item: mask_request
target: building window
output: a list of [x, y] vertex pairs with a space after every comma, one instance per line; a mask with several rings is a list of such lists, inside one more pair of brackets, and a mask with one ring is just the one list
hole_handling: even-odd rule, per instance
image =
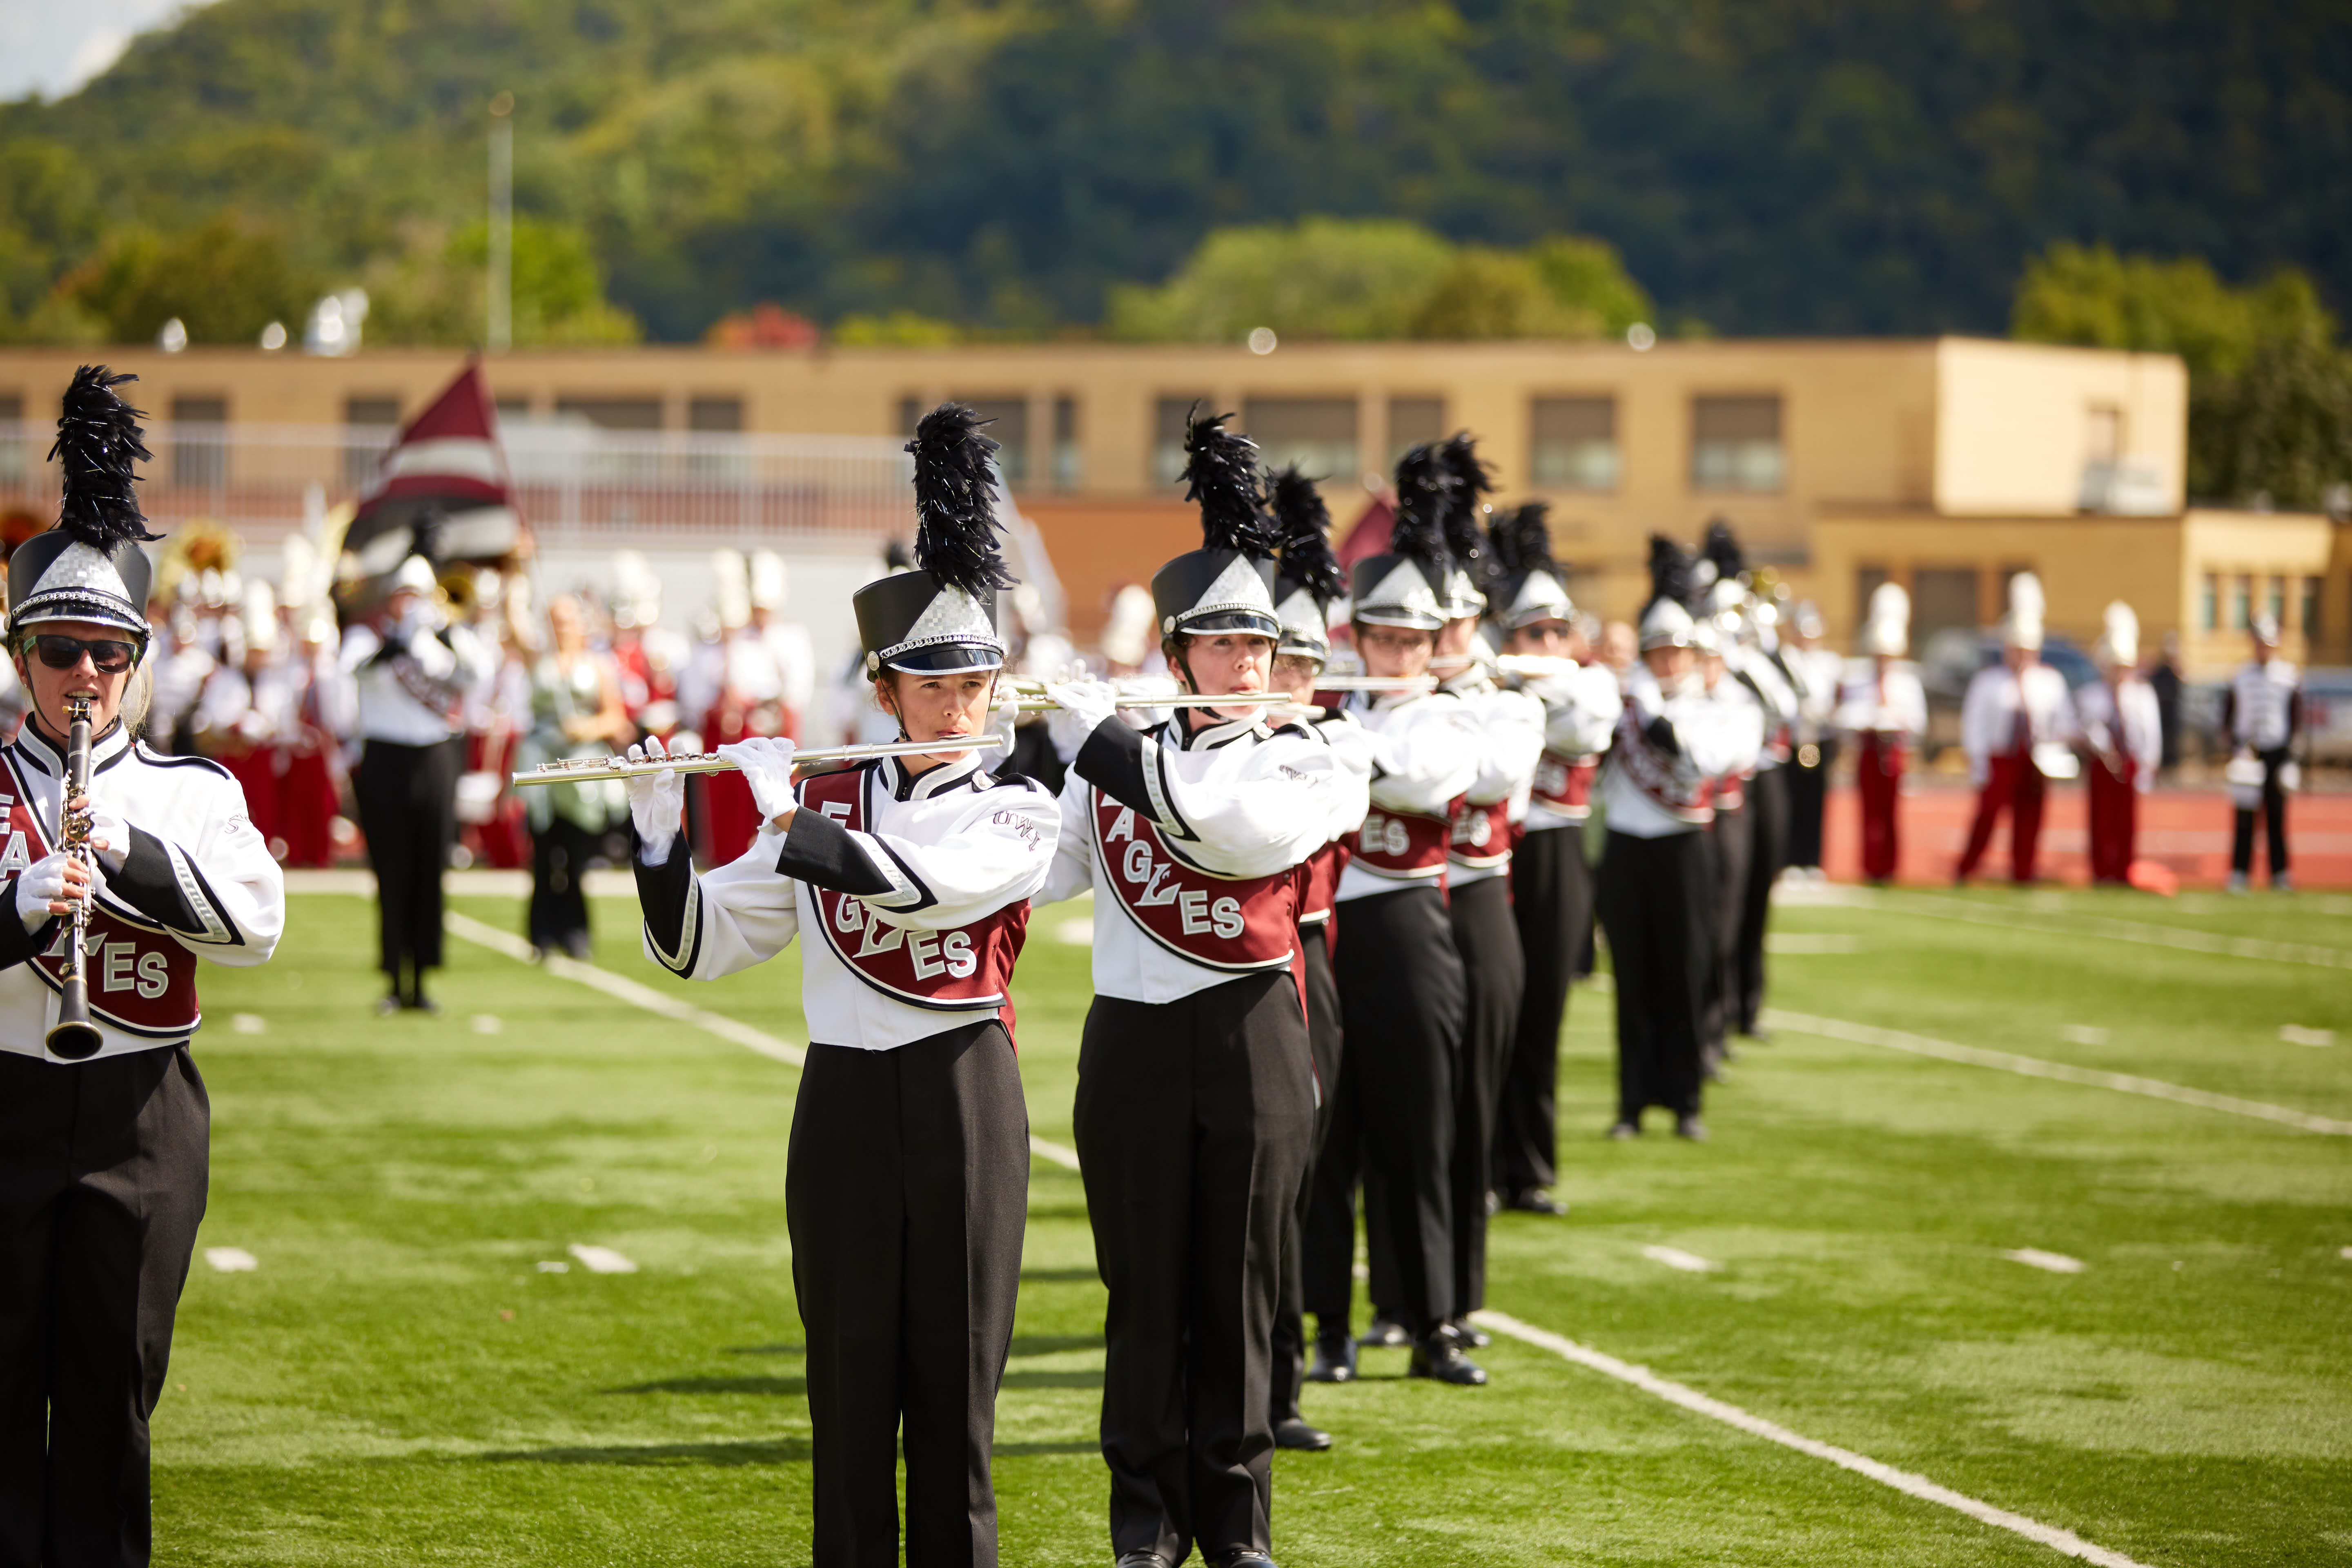
[[700, 396], [690, 399], [688, 411], [688, 427], [692, 432], [724, 434], [740, 433], [743, 428], [743, 405], [740, 398], [725, 396]]
[[1620, 458], [1615, 426], [1615, 400], [1608, 396], [1536, 398], [1531, 409], [1530, 479], [1538, 487], [1601, 490], [1615, 489], [1620, 479]]
[[1440, 440], [1444, 433], [1444, 401], [1439, 396], [1394, 396], [1388, 400], [1388, 440], [1387, 465], [1391, 469], [1410, 447]]
[[0, 426], [8, 427], [0, 430], [0, 484], [22, 483], [25, 476], [26, 462], [25, 452], [26, 444], [16, 428], [23, 417], [24, 408], [21, 395], [0, 395]]
[[2092, 465], [2111, 467], [2118, 461], [2123, 450], [2123, 416], [2120, 408], [2110, 405], [2091, 405], [2086, 411], [2085, 462]]
[[2320, 576], [2311, 575], [2303, 577], [2301, 601], [2301, 628], [2309, 645], [2315, 645], [2321, 637], [2323, 628], [2322, 602], [2323, 580]]
[[1084, 456], [1080, 439], [1078, 402], [1075, 397], [1062, 396], [1055, 399], [1054, 408], [1054, 441], [1052, 456], [1052, 485], [1058, 491], [1074, 491], [1081, 486], [1084, 476]]
[[1914, 571], [1911, 587], [1913, 609], [1910, 640], [1916, 657], [1927, 657], [1930, 642], [1940, 632], [1958, 629], [1973, 635], [1980, 625], [1979, 574], [1975, 568], [1920, 568]]
[[1317, 480], [1338, 479], [1352, 480], [1359, 471], [1358, 403], [1353, 399], [1248, 398], [1244, 405], [1242, 427], [1259, 447], [1261, 460], [1270, 473], [1294, 464]]
[[2282, 575], [2273, 575], [2269, 579], [2266, 610], [2273, 624], [2282, 628], [2286, 626], [2286, 578]]
[[1194, 395], [1161, 396], [1156, 402], [1154, 437], [1152, 451], [1152, 479], [1160, 485], [1180, 484], [1186, 463], [1185, 444], [1190, 412], [1196, 404], [1205, 408], [1209, 401], [1207, 394]]
[[1031, 473], [1027, 400], [1017, 395], [1001, 395], [993, 396], [957, 396], [952, 400], [971, 406], [984, 423], [982, 433], [1000, 444], [994, 458], [1004, 485], [1014, 489], [1026, 488]]
[[2252, 615], [2252, 580], [2250, 575], [2239, 574], [2232, 579], [2230, 613], [2230, 630], [2242, 631], [2249, 629]]
[[1696, 489], [1759, 492], [1778, 491], [1785, 480], [1780, 398], [1769, 396], [1703, 396], [1695, 400], [1692, 482]]
[[603, 429], [626, 431], [659, 431], [663, 425], [663, 405], [659, 398], [597, 397], [558, 397], [555, 406], [559, 416], [576, 416]]
[[344, 400], [343, 478], [348, 488], [362, 489], [373, 477], [383, 454], [394, 438], [400, 420], [400, 401], [395, 395], [352, 395]]
[[509, 422], [528, 422], [531, 417], [531, 405], [528, 396], [509, 395], [495, 399], [496, 416], [502, 425]]
[[908, 395], [901, 397], [898, 404], [899, 435], [909, 439], [914, 436], [924, 410], [922, 401], [919, 396]]
[[[172, 484], [194, 488], [219, 488], [226, 483], [226, 442], [227, 402], [222, 397], [184, 396], [173, 400], [172, 417], [175, 428], [170, 451]], [[184, 432], [183, 426], [208, 426], [212, 427]]]
[[2199, 618], [2200, 629], [2210, 632], [2220, 629], [2221, 580], [2219, 574], [2209, 573], [2202, 574]]

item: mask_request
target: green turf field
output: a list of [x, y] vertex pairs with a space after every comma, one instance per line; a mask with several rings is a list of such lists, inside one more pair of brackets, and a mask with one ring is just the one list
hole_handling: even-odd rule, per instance
[[[303, 895], [272, 965], [204, 976], [208, 1025], [197, 1050], [215, 1107], [214, 1193], [200, 1246], [250, 1251], [255, 1270], [194, 1269], [155, 1441], [159, 1563], [800, 1564], [808, 1559], [807, 1426], [781, 1193], [794, 1071], [749, 1048], [459, 941], [433, 1020], [373, 1018], [372, 909], [356, 897]], [[1797, 1032], [1749, 1047], [1708, 1103], [1712, 1142], [1603, 1141], [1612, 1100], [1609, 996], [1580, 990], [1562, 1046], [1565, 1220], [1498, 1218], [1490, 1306], [1775, 1422], [2152, 1565], [2352, 1562], [2352, 1137]], [[1277, 1458], [1275, 1545], [1285, 1568], [1382, 1563], [2058, 1564], [2052, 1549], [1708, 1419], [1528, 1344], [1498, 1338], [1484, 1391], [1406, 1383], [1402, 1352], [1370, 1353], [1363, 1383], [1308, 1392], [1336, 1451]], [[1779, 912], [1774, 1001], [1790, 1013], [2206, 1090], [2341, 1122], [2352, 1116], [2352, 901], [1982, 893], [1808, 902]], [[1108, 1563], [1104, 1473], [1093, 1448], [1102, 1306], [1076, 1175], [1037, 1161], [1018, 1330], [999, 1415], [998, 1481], [1008, 1564]], [[1070, 910], [1041, 910], [1015, 990], [1034, 1131], [1066, 1144], [1087, 953], [1055, 939]], [[598, 901], [602, 965], [797, 1043], [795, 963], [707, 987], [673, 982], [637, 957], [630, 901]], [[2290, 945], [2292, 960], [2169, 946], [2142, 926]], [[575, 1243], [615, 1249], [638, 1271], [595, 1274], [566, 1254]], [[2082, 1260], [2082, 1272], [2051, 1273], [2002, 1257], [2026, 1247]], [[516, 903], [467, 898], [466, 914], [512, 931]], [[1667, 1268], [1643, 1248], [1674, 1247], [1716, 1268]]]

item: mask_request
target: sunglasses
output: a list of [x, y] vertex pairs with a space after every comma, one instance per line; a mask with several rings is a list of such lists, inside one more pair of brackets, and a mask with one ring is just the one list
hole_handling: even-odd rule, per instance
[[116, 675], [130, 669], [138, 658], [138, 646], [127, 641], [113, 639], [83, 639], [55, 634], [38, 634], [32, 639], [36, 653], [43, 665], [58, 671], [76, 668], [86, 653], [97, 672]]

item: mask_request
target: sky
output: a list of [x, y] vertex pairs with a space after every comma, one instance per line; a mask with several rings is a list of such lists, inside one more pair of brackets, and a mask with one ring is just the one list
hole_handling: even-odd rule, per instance
[[52, 99], [67, 95], [113, 63], [135, 34], [156, 27], [189, 5], [185, 0], [0, 0], [0, 100], [16, 100], [35, 91]]

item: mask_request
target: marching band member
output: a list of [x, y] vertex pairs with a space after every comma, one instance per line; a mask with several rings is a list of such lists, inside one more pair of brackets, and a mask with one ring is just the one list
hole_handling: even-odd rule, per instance
[[1467, 1315], [1484, 1306], [1488, 1205], [1499, 1107], [1527, 984], [1527, 965], [1512, 910], [1513, 811], [1525, 811], [1544, 743], [1544, 710], [1536, 698], [1494, 681], [1476, 638], [1489, 602], [1477, 581], [1492, 564], [1477, 517], [1477, 497], [1492, 487], [1467, 435], [1456, 435], [1443, 448], [1454, 479], [1445, 517], [1451, 564], [1444, 586], [1445, 626], [1438, 631], [1433, 661], [1442, 677], [1440, 690], [1462, 700], [1482, 736], [1479, 773], [1451, 809], [1445, 869], [1447, 916], [1465, 970], [1466, 1010], [1454, 1081], [1454, 1130], [1452, 1155], [1453, 1327], [1459, 1342], [1475, 1347], [1486, 1342]]
[[[1317, 1381], [1352, 1377], [1353, 1348], [1347, 1335], [1352, 1280], [1327, 1262], [1352, 1252], [1354, 1161], [1338, 1157], [1352, 1142], [1360, 1152], [1369, 1250], [1387, 1260], [1375, 1267], [1376, 1300], [1391, 1310], [1412, 1348], [1410, 1373], [1465, 1386], [1486, 1382], [1454, 1329], [1452, 1172], [1454, 1066], [1465, 1026], [1467, 981], [1447, 913], [1444, 882], [1454, 805], [1480, 780], [1486, 743], [1470, 705], [1451, 692], [1350, 692], [1344, 704], [1378, 742], [1370, 804], [1338, 888], [1335, 966], [1347, 1043], [1330, 1153], [1318, 1171], [1308, 1220], [1308, 1305], [1318, 1316]], [[1350, 626], [1368, 676], [1415, 679], [1426, 673], [1447, 616], [1444, 595], [1451, 565], [1442, 536], [1442, 515], [1453, 480], [1436, 448], [1420, 446], [1400, 461], [1391, 552], [1356, 563]]]
[[[646, 954], [677, 974], [709, 980], [765, 962], [805, 931], [803, 993], [812, 1038], [793, 1115], [785, 1189], [795, 1289], [806, 1332], [814, 1492], [814, 1560], [823, 1568], [898, 1560], [897, 1465], [904, 1443], [908, 1564], [993, 1564], [999, 1557], [991, 1464], [993, 1407], [1013, 1327], [1030, 1154], [1006, 994], [1034, 895], [1045, 886], [1060, 827], [1055, 802], [1029, 781], [992, 779], [975, 750], [884, 757], [792, 782], [793, 742], [758, 737], [723, 749], [750, 780], [763, 822], [742, 858], [698, 878], [679, 831], [684, 790], [674, 772], [630, 779]], [[971, 409], [949, 404], [925, 416], [915, 434], [919, 569], [870, 583], [852, 599], [875, 694], [910, 740], [940, 740], [983, 732], [1005, 649], [997, 628], [996, 591], [1010, 585], [998, 553], [982, 437]], [[657, 739], [631, 749], [631, 758], [663, 755]]]
[[284, 844], [284, 785], [288, 748], [297, 729], [295, 669], [282, 658], [275, 594], [268, 581], [257, 579], [247, 585], [242, 613], [224, 639], [224, 660], [205, 680], [192, 711], [192, 731], [200, 752], [218, 763], [236, 779], [245, 797], [248, 816], [266, 843]]
[[[1270, 1409], [1276, 1447], [1319, 1450], [1331, 1447], [1331, 1436], [1306, 1422], [1299, 1402], [1306, 1363], [1304, 1229], [1315, 1168], [1322, 1156], [1333, 1115], [1344, 1043], [1332, 952], [1331, 917], [1337, 885], [1350, 851], [1343, 837], [1328, 843], [1300, 866], [1297, 923], [1309, 1040], [1318, 1087], [1313, 1132], [1297, 1200], [1285, 1217], [1281, 1288], [1274, 1330]], [[1276, 478], [1272, 496], [1283, 543], [1274, 597], [1281, 630], [1270, 684], [1308, 705], [1331, 651], [1328, 630], [1332, 606], [1346, 595], [1346, 579], [1329, 547], [1329, 515], [1312, 481], [1294, 464]], [[1345, 763], [1370, 776], [1370, 738], [1349, 715], [1334, 711], [1314, 721]]]
[[[621, 679], [610, 658], [588, 647], [583, 606], [571, 595], [559, 595], [548, 603], [549, 648], [531, 666], [528, 688], [527, 727], [516, 761], [523, 769], [558, 759], [593, 759], [610, 755], [635, 733], [624, 704]], [[529, 792], [526, 809], [532, 847], [532, 887], [526, 915], [526, 934], [532, 949], [586, 960], [593, 952], [583, 879], [591, 858], [598, 853], [620, 803], [610, 778], [567, 781]]]
[[1528, 502], [1491, 528], [1500, 574], [1494, 619], [1504, 634], [1504, 654], [1561, 660], [1569, 668], [1525, 681], [1524, 689], [1543, 706], [1543, 745], [1510, 869], [1513, 912], [1524, 953], [1527, 979], [1505, 1079], [1491, 1177], [1503, 1207], [1535, 1213], [1564, 1214], [1566, 1205], [1547, 1192], [1556, 1182], [1556, 1097], [1559, 1042], [1572, 977], [1591, 935], [1594, 880], [1581, 844], [1595, 776], [1623, 705], [1614, 673], [1596, 662], [1574, 629], [1574, 609], [1551, 552], [1544, 502]]
[[2138, 627], [2136, 613], [2118, 600], [2105, 612], [2105, 630], [2094, 656], [2102, 678], [2075, 693], [2088, 766], [2088, 830], [2091, 873], [2095, 883], [2126, 886], [2135, 855], [2137, 796], [2147, 790], [2161, 755], [2161, 721], [2154, 691], [2137, 671]]
[[1709, 954], [1703, 1007], [1703, 1076], [1713, 1079], [1730, 1055], [1727, 1037], [1736, 1020], [1740, 986], [1739, 952], [1746, 892], [1754, 855], [1755, 833], [1748, 799], [1766, 736], [1766, 711], [1753, 690], [1730, 672], [1724, 647], [1728, 638], [1710, 607], [1717, 601], [1712, 587], [1700, 591], [1695, 606], [1693, 645], [1696, 652], [1699, 688], [1723, 721], [1739, 738], [1731, 767], [1717, 772], [1708, 788], [1713, 815], [1705, 833], [1710, 850]]
[[1837, 731], [1856, 736], [1855, 773], [1861, 826], [1861, 867], [1864, 880], [1881, 885], [1893, 881], [1899, 863], [1899, 799], [1909, 748], [1926, 732], [1927, 719], [1925, 693], [1915, 669], [1906, 660], [1910, 608], [1908, 594], [1891, 581], [1874, 588], [1861, 643], [1872, 667], [1870, 675], [1844, 686], [1834, 721]]
[[1800, 600], [1787, 624], [1790, 635], [1784, 652], [1800, 690], [1800, 720], [1795, 731], [1795, 752], [1788, 779], [1790, 800], [1789, 865], [1816, 879], [1821, 875], [1823, 844], [1822, 834], [1829, 783], [1834, 772], [1840, 745], [1834, 717], [1844, 682], [1844, 658], [1824, 643], [1825, 624], [1814, 604]]
[[2011, 607], [2002, 625], [2002, 660], [1976, 672], [1964, 696], [1961, 721], [1962, 742], [1979, 795], [1969, 837], [1955, 874], [1955, 883], [1966, 883], [1988, 848], [2000, 814], [2011, 815], [2011, 879], [2020, 885], [2034, 881], [2046, 776], [2071, 777], [2075, 763], [2068, 747], [2077, 732], [2074, 709], [2063, 674], [2040, 661], [2043, 632], [2043, 595], [2037, 577], [2021, 572], [2011, 578]]
[[2224, 695], [2221, 729], [2234, 749], [2226, 774], [2234, 806], [2232, 864], [2228, 884], [2231, 891], [2245, 891], [2252, 868], [2255, 817], [2258, 810], [2264, 819], [2270, 882], [2274, 890], [2291, 891], [2285, 819], [2285, 797], [2298, 784], [2291, 749], [2305, 718], [2299, 670], [2279, 655], [2280, 629], [2273, 616], [2257, 615], [2250, 627], [2253, 657], [2237, 671]]
[[381, 964], [390, 990], [376, 1009], [384, 1016], [403, 1008], [438, 1011], [424, 992], [425, 972], [442, 963], [443, 878], [457, 835], [456, 788], [466, 742], [459, 717], [469, 691], [496, 676], [498, 657], [462, 625], [448, 625], [434, 602], [436, 574], [425, 557], [412, 554], [397, 568], [375, 613], [346, 629], [341, 645], [341, 668], [356, 683], [357, 733], [364, 744], [352, 788], [377, 887]]
[[[1062, 834], [1047, 899], [1094, 889], [1093, 1000], [1083, 1035], [1074, 1119], [1099, 1270], [1108, 1290], [1101, 1439], [1111, 1478], [1110, 1537], [1123, 1568], [1171, 1568], [1196, 1544], [1216, 1568], [1270, 1564], [1270, 1353], [1286, 1215], [1297, 1197], [1313, 1133], [1316, 1083], [1295, 963], [1298, 868], [1363, 816], [1364, 785], [1320, 735], [1297, 725], [1270, 726], [1259, 705], [1185, 709], [1141, 731], [1122, 721], [1106, 683], [1051, 686], [1079, 741], [1062, 795]], [[1272, 595], [1274, 530], [1264, 513], [1252, 445], [1223, 428], [1223, 416], [1191, 420], [1187, 494], [1202, 507], [1204, 547], [1167, 563], [1150, 587], [1167, 665], [1187, 692], [1264, 692], [1281, 631]]]
[[1599, 914], [1615, 965], [1620, 1107], [1612, 1137], [1638, 1136], [1643, 1111], [1654, 1105], [1670, 1110], [1680, 1136], [1701, 1140], [1702, 1017], [1707, 965], [1712, 955], [1710, 865], [1703, 831], [1711, 818], [1710, 786], [1745, 762], [1737, 717], [1706, 697], [1697, 668], [1698, 628], [1686, 606], [1690, 562], [1669, 540], [1652, 536], [1653, 598], [1640, 623], [1641, 661], [1633, 671], [1600, 789], [1608, 833], [1598, 878]]
[[1790, 808], [1787, 768], [1794, 754], [1793, 735], [1801, 716], [1801, 689], [1789, 664], [1780, 655], [1771, 604], [1748, 592], [1745, 557], [1727, 522], [1711, 522], [1705, 546], [1718, 573], [1713, 592], [1727, 670], [1757, 703], [1763, 736], [1743, 791], [1748, 837], [1745, 879], [1729, 892], [1737, 901], [1727, 959], [1724, 1023], [1745, 1037], [1761, 1037], [1759, 1019], [1765, 985], [1765, 943], [1772, 891], [1786, 861]]
[[[164, 1388], [174, 1315], [206, 1201], [210, 1110], [188, 1046], [200, 1023], [195, 960], [244, 968], [269, 959], [284, 923], [283, 879], [226, 772], [204, 758], [162, 756], [131, 739], [151, 690], [144, 520], [131, 491], [141, 432], [103, 367], [81, 367], [67, 395], [58, 443], [67, 485], [59, 526], [20, 545], [8, 563], [8, 638], [15, 669], [35, 705], [22, 733], [1, 752], [8, 796], [0, 885], [11, 918], [0, 923], [0, 1561], [26, 1564], [146, 1563], [152, 1552], [148, 1422]], [[60, 849], [71, 697], [89, 700], [91, 773], [87, 861]], [[85, 969], [95, 1043], [51, 1042], [77, 906], [88, 910]]]

